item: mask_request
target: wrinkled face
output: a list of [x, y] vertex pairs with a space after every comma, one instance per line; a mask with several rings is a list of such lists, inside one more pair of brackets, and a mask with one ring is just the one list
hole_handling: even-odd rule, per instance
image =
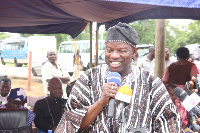
[[61, 98], [63, 94], [62, 87], [62, 83], [59, 81], [55, 81], [55, 82], [51, 84], [49, 88], [48, 88], [50, 92], [50, 98], [54, 99], [55, 98]]
[[131, 63], [135, 52], [136, 54], [137, 50], [137, 49], [132, 47], [132, 46], [126, 43], [120, 42], [106, 42], [105, 57], [105, 61], [107, 64], [111, 72], [117, 72], [121, 74], [122, 75], [127, 74], [129, 73], [131, 68]]
[[0, 85], [0, 93], [2, 97], [6, 97], [10, 91], [11, 87], [11, 83], [10, 82], [6, 82], [2, 81]]
[[20, 107], [22, 102], [17, 100], [7, 98], [7, 102], [8, 100], [7, 105], [6, 107], [9, 108], [19, 108]]
[[165, 48], [165, 59], [169, 59], [170, 55], [170, 50], [167, 48]]
[[57, 58], [57, 54], [53, 51], [49, 51], [47, 54], [48, 61], [52, 63], [53, 64], [56, 62]]

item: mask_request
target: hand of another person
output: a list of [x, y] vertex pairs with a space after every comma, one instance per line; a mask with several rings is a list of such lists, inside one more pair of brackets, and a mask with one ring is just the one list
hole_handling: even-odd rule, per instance
[[196, 94], [198, 91], [198, 89], [191, 89], [191, 93], [195, 92]]
[[104, 107], [105, 106], [109, 103], [109, 99], [111, 98], [115, 98], [116, 93], [117, 95], [118, 88], [117, 84], [113, 82], [107, 82], [109, 83], [105, 83], [103, 87], [103, 92], [101, 98], [99, 99], [100, 105], [101, 103]]
[[196, 121], [197, 124], [200, 125], [200, 118], [197, 118]]

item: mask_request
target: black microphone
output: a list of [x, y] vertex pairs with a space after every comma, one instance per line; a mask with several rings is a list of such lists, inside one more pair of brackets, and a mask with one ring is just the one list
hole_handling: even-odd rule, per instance
[[192, 94], [189, 88], [190, 85], [189, 82], [186, 82], [185, 87], [185, 89], [188, 95], [191, 95]]
[[[120, 86], [121, 80], [121, 75], [117, 72], [111, 72], [108, 76], [108, 82], [114, 82], [119, 86]], [[115, 99], [111, 98], [110, 98], [108, 106], [108, 117], [113, 117], [114, 112], [115, 108]]]
[[[174, 94], [183, 102], [188, 96], [188, 95], [182, 88], [178, 87], [176, 87], [174, 91]], [[200, 115], [200, 107], [197, 105], [190, 110], [191, 111], [196, 114], [199, 115]]]
[[197, 74], [196, 79], [196, 88], [194, 89], [198, 89], [197, 95], [198, 94], [200, 97], [200, 74]]

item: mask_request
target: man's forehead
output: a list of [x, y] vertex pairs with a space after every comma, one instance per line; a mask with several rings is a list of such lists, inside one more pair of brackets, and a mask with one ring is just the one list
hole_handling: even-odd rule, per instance
[[48, 83], [52, 86], [58, 85], [56, 86], [61, 85], [62, 85], [62, 83], [60, 79], [56, 78], [52, 78], [49, 82], [51, 83]]
[[122, 42], [114, 42], [108, 41], [110, 42], [106, 42], [105, 45], [107, 47], [112, 46], [112, 44], [114, 44], [122, 48], [132, 47], [135, 48], [129, 44]]

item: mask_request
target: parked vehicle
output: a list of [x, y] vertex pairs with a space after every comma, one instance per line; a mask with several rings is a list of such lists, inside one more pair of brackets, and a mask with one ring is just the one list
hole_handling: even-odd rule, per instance
[[140, 58], [144, 56], [148, 53], [149, 53], [149, 49], [151, 46], [155, 46], [152, 44], [139, 44], [135, 46], [139, 49], [137, 50], [138, 54], [138, 58]]
[[6, 63], [14, 63], [16, 67], [20, 67], [24, 64], [28, 64], [28, 43], [26, 38], [7, 38], [3, 40], [2, 39], [1, 46], [1, 61], [4, 66], [5, 64]]
[[27, 38], [22, 37], [18, 38], [7, 38], [1, 41], [1, 60], [2, 64], [9, 63], [14, 63], [16, 67], [20, 67], [24, 64], [28, 64], [29, 60], [29, 51], [32, 51], [32, 74], [35, 76], [42, 73], [41, 72], [42, 63], [47, 60], [46, 56], [49, 49], [52, 49], [56, 51], [56, 38], [53, 36], [31, 36]]
[[[69, 72], [70, 75], [72, 75], [75, 69], [74, 70], [73, 63], [73, 57], [75, 53], [75, 50], [78, 49], [80, 51], [81, 59], [83, 63], [83, 70], [86, 70], [87, 66], [90, 61], [90, 40], [84, 40], [80, 41], [66, 41], [61, 43], [59, 47], [58, 54], [58, 63], [62, 68], [63, 69]], [[98, 46], [99, 54], [100, 54], [105, 50], [105, 46], [104, 41], [99, 41]], [[96, 51], [96, 41], [93, 40], [92, 49], [92, 57], [94, 58]]]
[[197, 44], [191, 44], [184, 46], [189, 49], [191, 55], [194, 55], [195, 59], [199, 61], [200, 59], [200, 44], [196, 43]]

